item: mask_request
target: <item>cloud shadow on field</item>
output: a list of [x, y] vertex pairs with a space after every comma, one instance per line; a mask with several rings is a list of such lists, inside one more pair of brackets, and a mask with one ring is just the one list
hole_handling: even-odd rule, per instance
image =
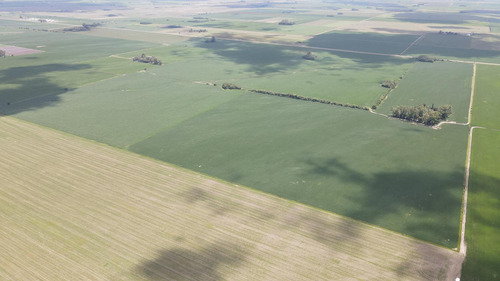
[[[408, 47], [408, 45], [418, 38], [418, 35], [398, 34], [388, 34], [366, 33], [355, 32], [351, 33], [347, 32], [330, 32], [315, 36], [307, 41], [307, 46], [326, 48], [346, 50], [364, 52], [385, 54], [389, 55], [393, 54], [396, 55]], [[391, 57], [387, 57], [388, 62], [392, 59], [398, 59]], [[344, 57], [344, 53], [340, 56]]]
[[328, 177], [333, 177], [347, 183], [353, 183], [362, 187], [364, 192], [349, 193], [347, 200], [355, 203], [357, 207], [345, 212], [338, 212], [342, 215], [377, 225], [421, 239], [452, 248], [457, 247], [463, 184], [463, 167], [456, 167], [453, 172], [443, 173], [437, 171], [427, 170], [420, 171], [406, 170], [395, 172], [382, 172], [371, 175], [365, 175], [336, 159], [316, 159], [305, 161], [310, 168], [304, 173], [310, 176], [321, 178]]
[[52, 72], [61, 72], [76, 71], [84, 69], [90, 69], [92, 66], [88, 64], [46, 64], [32, 66], [12, 67], [0, 71], [0, 79], [6, 84], [12, 85], [15, 87], [0, 90], [0, 114], [9, 115], [45, 107], [56, 103], [60, 100], [59, 95], [67, 92], [73, 89], [58, 85], [50, 80], [45, 74]]
[[137, 266], [137, 271], [149, 280], [196, 280], [215, 281], [224, 279], [217, 270], [221, 266], [230, 267], [234, 268], [246, 260], [246, 252], [239, 244], [227, 241], [219, 241], [198, 250], [192, 250], [193, 247], [188, 248], [180, 247], [175, 247], [159, 251], [158, 255], [154, 259], [145, 261]]
[[[396, 57], [353, 53], [347, 52], [310, 49], [306, 47], [278, 46], [272, 44], [244, 42], [233, 40], [218, 39], [215, 43], [207, 43], [198, 39], [191, 39], [195, 41], [195, 46], [209, 50], [223, 59], [231, 61], [239, 65], [243, 65], [247, 66], [247, 71], [252, 72], [258, 75], [264, 75], [274, 73], [291, 71], [303, 63], [311, 63], [301, 58], [309, 51], [315, 53], [328, 52], [338, 57], [353, 60], [353, 64], [345, 65], [345, 62], [341, 62], [328, 56], [318, 59], [318, 68], [325, 67], [325, 63], [330, 61], [334, 64], [341, 64], [342, 68], [338, 71], [349, 69], [363, 70], [369, 68], [379, 68], [388, 64], [397, 65], [405, 64], [411, 62], [411, 59], [402, 58]], [[402, 50], [408, 46], [405, 44]]]
[[[470, 21], [475, 21], [491, 23], [496, 23], [500, 22], [500, 19], [491, 17], [480, 16], [471, 12], [472, 13], [450, 13], [442, 12], [444, 13], [434, 12], [413, 12], [399, 13], [394, 16], [395, 19], [400, 21], [407, 22], [419, 23], [430, 24], [434, 23], [439, 24], [466, 24]], [[489, 12], [493, 12], [497, 13], [499, 12], [493, 10]], [[483, 13], [487, 14], [488, 10]]]
[[242, 42], [220, 39], [213, 43], [207, 43], [203, 41], [197, 40], [196, 47], [204, 48], [210, 50], [215, 54], [220, 56], [224, 59], [228, 60], [240, 65], [245, 65], [248, 67], [248, 71], [261, 75], [283, 71], [285, 71], [300, 64], [304, 61], [300, 55], [287, 51], [288, 49], [282, 47], [266, 44], [261, 44], [246, 42]]

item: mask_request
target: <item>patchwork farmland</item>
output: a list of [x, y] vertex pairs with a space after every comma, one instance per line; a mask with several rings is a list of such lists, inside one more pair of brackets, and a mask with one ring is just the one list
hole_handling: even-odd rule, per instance
[[64, 276], [79, 276], [84, 279], [157, 280], [201, 279], [206, 280], [232, 279], [236, 280], [331, 279], [368, 278], [377, 280], [398, 279], [413, 280], [450, 278], [458, 274], [461, 258], [458, 253], [373, 226], [210, 178], [196, 173], [10, 118], [0, 117], [2, 159], [0, 177], [2, 200], [1, 235], [11, 239], [0, 242], [2, 248], [0, 276], [3, 280], [14, 279], [54, 280]]
[[496, 34], [495, 15], [500, 6], [495, 3], [477, 3], [449, 1], [446, 8], [433, 3], [421, 6], [397, 3], [355, 3], [308, 1], [276, 3], [213, 1], [194, 1], [187, 7], [181, 0], [153, 4], [143, 0], [123, 5], [108, 1], [74, 3], [67, 1], [43, 7], [36, 1], [11, 1], [0, 5], [0, 81], [0, 140], [1, 148], [0, 209], [2, 235], [0, 277], [9, 280], [99, 279], [140, 280], [348, 280], [453, 280], [462, 276], [467, 280], [489, 280], [495, 277], [498, 251], [490, 237], [499, 230], [495, 222], [481, 219], [484, 214], [495, 218], [496, 202], [483, 203], [498, 196], [495, 186], [497, 160], [486, 155], [494, 155], [499, 119], [497, 113], [500, 37]]

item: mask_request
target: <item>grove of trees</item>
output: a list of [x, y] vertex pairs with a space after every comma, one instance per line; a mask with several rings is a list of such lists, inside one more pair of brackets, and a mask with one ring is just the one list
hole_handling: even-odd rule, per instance
[[406, 120], [425, 124], [430, 126], [437, 125], [441, 121], [445, 120], [452, 114], [452, 110], [451, 105], [445, 105], [435, 108], [433, 104], [430, 108], [424, 104], [417, 106], [398, 106], [392, 108], [392, 115], [393, 117]]
[[62, 31], [77, 32], [84, 31], [88, 31], [95, 27], [97, 27], [101, 25], [102, 24], [98, 23], [94, 22], [95, 23], [89, 24], [83, 23], [82, 26], [73, 27], [69, 28], [66, 28]]
[[143, 63], [147, 63], [155, 65], [162, 65], [162, 61], [157, 58], [153, 56], [147, 56], [144, 54], [140, 55], [142, 56], [137, 56], [132, 59], [134, 61], [138, 61]]
[[436, 61], [438, 61], [442, 60], [435, 57], [427, 55], [421, 55], [416, 58], [416, 59], [421, 62], [428, 62], [432, 63]]
[[293, 25], [296, 23], [287, 19], [283, 19], [283, 20], [279, 22], [279, 25]]

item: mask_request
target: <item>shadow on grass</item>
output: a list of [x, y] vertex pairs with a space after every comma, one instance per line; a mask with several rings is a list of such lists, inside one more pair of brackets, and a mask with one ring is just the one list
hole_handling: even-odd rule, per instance
[[407, 22], [420, 23], [429, 24], [433, 23], [442, 24], [465, 24], [471, 21], [476, 21], [492, 23], [496, 23], [500, 22], [499, 18], [480, 16], [470, 13], [443, 13], [431, 12], [427, 13], [423, 12], [409, 12], [407, 13], [399, 13], [394, 16], [394, 18], [400, 21]]
[[[262, 43], [258, 43], [242, 42], [234, 40], [219, 39], [214, 43], [207, 43], [198, 39], [193, 39], [197, 47], [204, 48], [210, 50], [215, 54], [225, 59], [240, 65], [244, 65], [248, 67], [248, 71], [261, 75], [280, 72], [285, 72], [295, 68], [299, 65], [307, 62], [302, 57], [309, 50], [315, 52], [316, 50], [300, 47], [295, 47], [279, 46]], [[399, 65], [408, 63], [409, 59], [395, 57], [343, 52], [331, 52], [336, 56], [349, 59], [359, 64], [359, 66], [343, 66], [343, 69], [357, 69], [376, 68], [384, 66], [388, 64]], [[340, 63], [327, 57], [317, 64], [319, 68], [323, 67], [328, 60], [332, 60], [332, 63]]]
[[217, 55], [218, 55], [237, 64], [240, 64], [248, 66], [248, 70], [257, 74], [262, 75], [286, 70], [296, 66], [303, 62], [302, 56], [286, 51], [286, 48], [267, 44], [260, 44], [245, 42], [240, 42], [220, 39], [213, 43], [206, 43], [203, 41], [197, 40], [196, 46], [210, 50]]
[[310, 168], [304, 173], [321, 177], [333, 177], [347, 183], [354, 183], [363, 187], [363, 192], [358, 192], [348, 198], [359, 207], [346, 212], [340, 212], [340, 214], [359, 220], [374, 224], [418, 238], [451, 248], [458, 247], [458, 234], [462, 199], [461, 194], [463, 186], [464, 168], [456, 167], [453, 172], [442, 173], [430, 170], [416, 171], [383, 172], [367, 176], [348, 166], [337, 159], [308, 160], [306, 162]]
[[246, 259], [246, 251], [242, 249], [241, 245], [227, 241], [220, 241], [198, 250], [191, 250], [195, 247], [185, 248], [177, 247], [161, 250], [153, 260], [148, 260], [137, 266], [137, 271], [151, 280], [199, 280], [212, 281], [223, 280], [222, 276], [218, 273], [219, 266], [230, 267], [236, 267]]
[[45, 64], [43, 65], [13, 67], [0, 71], [0, 79], [6, 84], [12, 85], [14, 87], [0, 90], [0, 114], [10, 115], [29, 110], [40, 108], [51, 105], [59, 101], [59, 95], [74, 89], [58, 85], [50, 80], [45, 74], [52, 72], [61, 72], [76, 71], [84, 69], [89, 69], [93, 66], [86, 64]]
[[408, 47], [412, 42], [418, 38], [418, 35], [396, 34], [357, 33], [339, 32], [330, 32], [328, 33], [320, 34], [310, 39], [307, 43], [308, 46], [356, 51], [389, 54], [398, 54]]

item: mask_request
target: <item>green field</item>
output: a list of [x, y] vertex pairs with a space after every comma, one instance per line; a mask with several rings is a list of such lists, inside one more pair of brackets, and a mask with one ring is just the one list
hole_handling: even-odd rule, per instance
[[[11, 57], [4, 59], [0, 68], [0, 75], [5, 81], [0, 87], [0, 111], [12, 110], [17, 111], [26, 109], [24, 102], [15, 108], [9, 109], [8, 103], [13, 104], [22, 102], [39, 97], [49, 97], [53, 101], [59, 95], [66, 92], [70, 93], [77, 88], [90, 83], [114, 77], [122, 74], [139, 71], [144, 66], [137, 64], [132, 64], [128, 61], [121, 58], [108, 57], [111, 55], [136, 50], [158, 46], [149, 43], [102, 38], [80, 35], [56, 33], [29, 32], [25, 34], [11, 34], [3, 36], [3, 43], [16, 46], [43, 50], [44, 52], [25, 56]], [[34, 102], [30, 106], [39, 107]], [[48, 100], [45, 99], [42, 104]]]
[[391, 114], [391, 108], [400, 105], [418, 105], [422, 104], [439, 106], [448, 104], [452, 106], [453, 114], [447, 119], [462, 123], [467, 123], [470, 101], [472, 70], [472, 65], [468, 64], [445, 62], [428, 63], [418, 62], [415, 65], [402, 80], [398, 81], [399, 85], [390, 93], [389, 97], [380, 107], [378, 111], [387, 114]]
[[485, 62], [489, 62], [500, 63], [500, 51], [497, 49], [499, 45], [494, 43], [488, 46], [476, 49], [474, 43], [478, 42], [480, 45], [483, 38], [475, 35], [471, 37], [463, 35], [452, 35], [428, 34], [423, 37], [424, 38], [411, 47], [405, 54], [410, 55], [417, 55], [426, 54], [449, 59]]
[[397, 121], [373, 116], [368, 112], [271, 97], [242, 94], [238, 97], [210, 111], [183, 122], [131, 147], [132, 151], [177, 164], [183, 167], [249, 186], [280, 196], [375, 224], [448, 247], [454, 247], [457, 242], [457, 228], [459, 223], [463, 166], [467, 129], [463, 127], [450, 127], [438, 131]]
[[500, 114], [498, 109], [500, 108], [500, 95], [498, 94], [500, 90], [500, 66], [478, 65], [477, 68], [477, 74], [474, 101], [474, 105], [472, 111], [472, 125], [485, 127], [489, 129], [500, 129]]
[[[0, 276], [11, 280], [20, 267], [31, 268], [27, 279], [57, 280], [46, 267], [69, 261], [61, 270], [83, 272], [88, 279], [110, 278], [165, 279], [249, 280], [258, 279], [295, 280], [299, 279], [452, 280], [458, 275], [465, 249], [460, 247], [464, 182], [470, 183], [465, 238], [468, 247], [462, 280], [494, 280], [498, 275], [500, 234], [498, 201], [500, 142], [500, 34], [500, 4], [489, 1], [425, 1], [421, 4], [392, 1], [180, 1], [83, 1], [13, 0], [0, 6], [0, 44], [34, 49], [42, 52], [0, 58], [0, 111], [4, 159], [4, 182], [15, 184], [0, 190], [0, 218], [6, 219], [6, 241], [0, 249], [8, 267], [0, 263]], [[453, 113], [444, 124], [434, 128], [389, 117], [393, 106], [451, 105]], [[99, 259], [92, 250], [110, 244], [91, 233], [72, 239], [86, 224], [105, 238], [122, 242], [125, 248], [110, 247]], [[392, 235], [374, 248], [370, 247], [386, 233], [430, 246], [391, 246]], [[311, 208], [338, 222], [330, 227], [294, 210]], [[308, 261], [296, 275], [282, 269], [291, 265], [275, 252], [282, 247], [295, 262]], [[283, 205], [273, 214], [263, 203], [249, 194], [279, 197]], [[85, 209], [68, 209], [75, 219], [57, 217], [58, 209], [72, 206], [83, 197]], [[161, 59], [162, 66], [133, 62], [132, 58], [143, 54]], [[62, 29], [84, 23], [100, 23], [85, 32], [69, 32]], [[467, 140], [472, 131], [470, 179], [466, 178]], [[106, 145], [102, 146], [73, 142], [72, 134]], [[36, 260], [47, 249], [58, 253], [52, 261]], [[441, 59], [433, 63], [419, 62], [415, 57], [426, 54]], [[170, 171], [192, 170], [190, 176], [170, 178]], [[33, 253], [14, 255], [11, 244], [21, 250], [38, 249]], [[94, 209], [107, 215], [100, 221], [91, 222]], [[388, 79], [398, 83], [393, 91], [380, 86]], [[71, 166], [63, 165], [54, 154], [58, 149]], [[144, 225], [148, 230], [140, 241], [134, 240]], [[92, 253], [92, 257], [79, 264], [80, 253]], [[177, 230], [158, 229], [165, 221]], [[236, 246], [218, 243], [229, 236]], [[293, 21], [294, 25], [278, 25], [283, 18]], [[225, 82], [242, 88], [225, 90]], [[39, 22], [35, 19], [56, 19], [55, 23]], [[69, 134], [52, 134], [49, 127]], [[30, 169], [41, 173], [23, 177]], [[88, 153], [90, 163], [78, 160]], [[55, 193], [60, 202], [49, 203]], [[449, 253], [450, 260], [437, 261]], [[353, 220], [357, 230], [345, 222]], [[196, 226], [192, 234], [186, 224]], [[244, 251], [234, 259], [232, 252]], [[170, 272], [172, 267], [184, 272]]]
[[[219, 82], [231, 82], [247, 89], [261, 89], [285, 93], [292, 93], [304, 96], [364, 106], [371, 106], [387, 90], [379, 85], [381, 81], [396, 79], [405, 73], [412, 65], [412, 60], [389, 57], [347, 53], [319, 51], [300, 48], [286, 48], [275, 46], [227, 41], [221, 41], [216, 44], [202, 44], [198, 46], [206, 48], [218, 55], [224, 60], [230, 60], [236, 63], [233, 67], [249, 66], [247, 70], [253, 72], [258, 75], [239, 76], [235, 79], [230, 76], [226, 79], [220, 79]], [[305, 60], [301, 58], [308, 51], [312, 51], [317, 57], [315, 61]], [[195, 68], [195, 66], [188, 65], [187, 67]], [[218, 63], [213, 63], [217, 69]]]
[[368, 33], [331, 32], [316, 36], [308, 41], [309, 46], [337, 49], [388, 54], [398, 54], [405, 50], [412, 42], [416, 40], [419, 36], [415, 35], [403, 35], [401, 34], [395, 35]]
[[466, 235], [467, 251], [467, 255], [462, 274], [463, 280], [479, 281], [480, 280], [494, 280], [499, 277], [500, 271], [498, 266], [500, 263], [500, 223], [498, 219], [500, 216], [500, 177], [498, 172], [500, 169], [500, 132], [496, 131], [481, 129], [476, 129], [473, 136], [471, 165], [469, 187], [467, 222]]
[[[380, 81], [396, 79], [407, 71], [413, 64], [411, 60], [397, 58], [347, 53], [313, 52], [319, 56], [315, 62], [301, 59], [307, 49], [220, 40], [209, 45], [201, 39], [172, 43], [168, 46], [79, 34], [57, 33], [33, 33], [32, 37], [9, 35], [9, 44], [30, 47], [44, 44], [45, 53], [29, 56], [8, 58], [1, 71], [6, 82], [3, 86], [0, 112], [132, 151], [327, 210], [335, 212], [451, 248], [457, 245], [463, 172], [467, 129], [463, 127], [449, 127], [439, 131], [374, 115], [369, 112], [238, 91], [224, 91], [219, 86], [224, 82], [233, 82], [247, 89], [265, 89], [370, 106], [387, 89], [380, 87]], [[165, 63], [160, 67], [134, 63], [129, 58], [142, 52], [160, 57]], [[75, 49], [63, 49], [65, 42]], [[55, 59], [59, 64], [48, 64]]]

